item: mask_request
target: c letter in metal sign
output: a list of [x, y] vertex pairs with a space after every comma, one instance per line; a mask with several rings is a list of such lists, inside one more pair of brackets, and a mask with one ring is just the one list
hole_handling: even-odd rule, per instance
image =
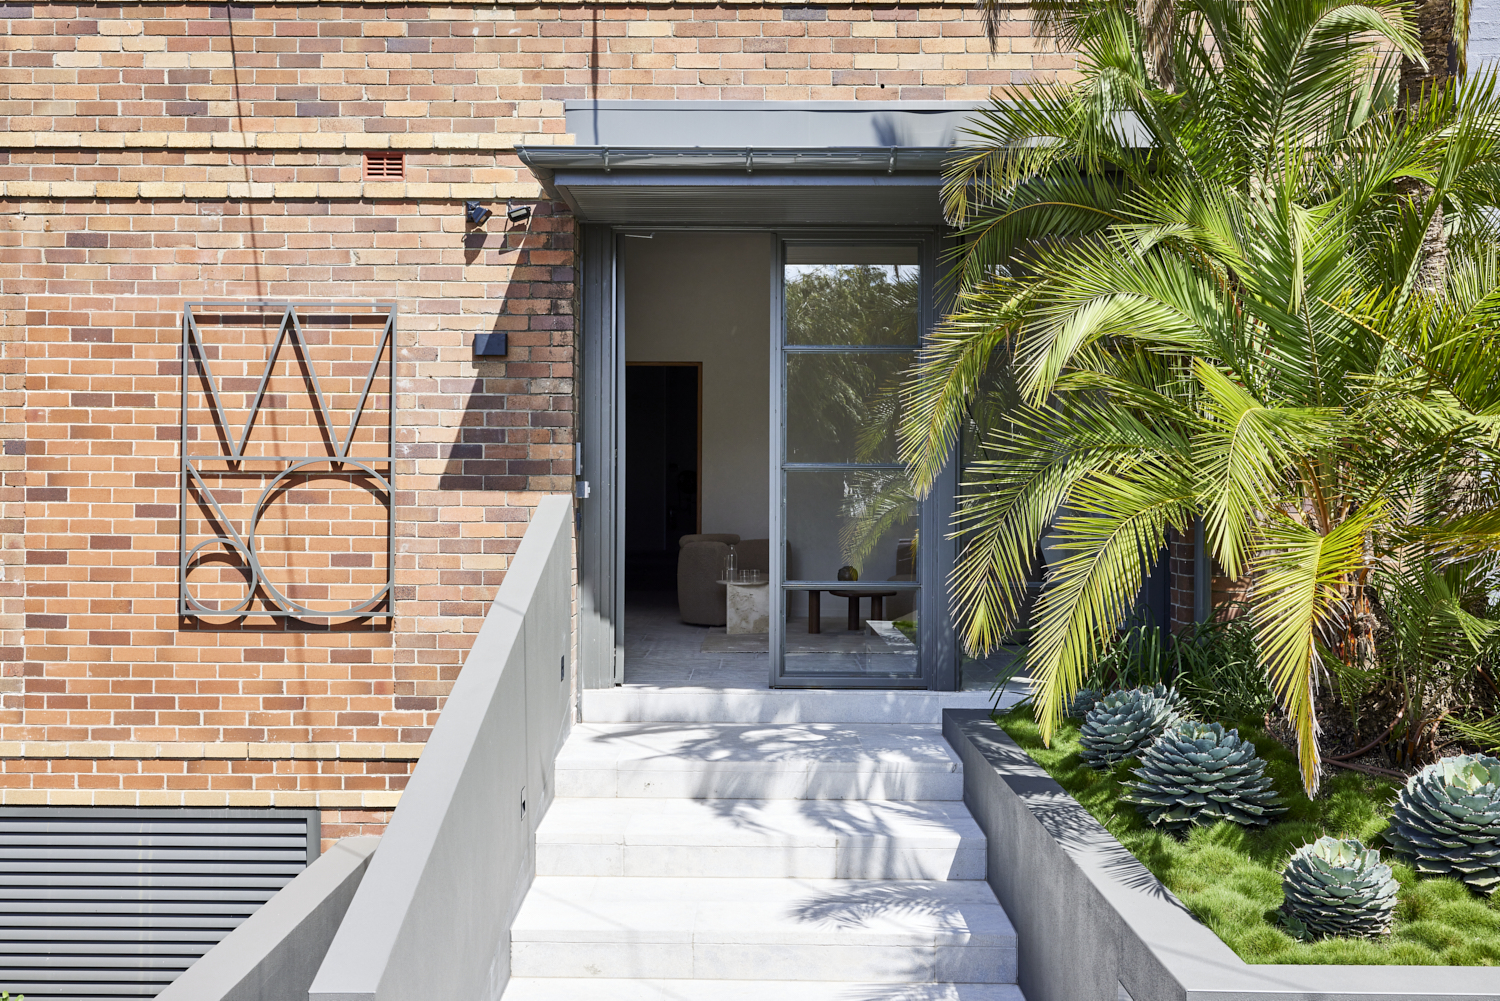
[[317, 621], [388, 619], [393, 616], [395, 497], [393, 484], [395, 304], [379, 302], [298, 303], [294, 302], [191, 302], [184, 307], [182, 333], [179, 516], [179, 616], [245, 618], [263, 616]]

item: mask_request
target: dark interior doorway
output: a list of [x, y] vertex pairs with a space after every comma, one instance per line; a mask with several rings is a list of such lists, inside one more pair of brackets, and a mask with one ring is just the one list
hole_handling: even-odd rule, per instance
[[700, 531], [701, 364], [697, 363], [656, 364], [631, 362], [626, 369], [626, 398], [625, 585], [630, 590], [675, 590], [679, 537]]

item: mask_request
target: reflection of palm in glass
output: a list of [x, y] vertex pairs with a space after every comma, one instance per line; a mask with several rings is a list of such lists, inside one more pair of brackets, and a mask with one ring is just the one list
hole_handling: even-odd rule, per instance
[[905, 470], [853, 471], [845, 481], [846, 493], [841, 513], [845, 520], [840, 530], [840, 549], [848, 564], [862, 570], [865, 563], [877, 549], [894, 549], [904, 528], [917, 514], [917, 502]]
[[[912, 345], [918, 341], [918, 268], [891, 265], [788, 266], [785, 288], [788, 344], [845, 347], [852, 351], [790, 355], [787, 360], [787, 458], [790, 462], [895, 463], [900, 379], [912, 360], [912, 353], [866, 353], [859, 347]], [[864, 572], [864, 563], [878, 550], [892, 559], [900, 529], [915, 516], [917, 503], [903, 469], [847, 470], [842, 476], [842, 496], [837, 503], [838, 545], [843, 561]]]

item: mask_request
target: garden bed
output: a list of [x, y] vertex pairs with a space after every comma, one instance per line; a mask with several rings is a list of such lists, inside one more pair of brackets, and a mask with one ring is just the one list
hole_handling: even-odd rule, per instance
[[[1044, 747], [1028, 707], [996, 718], [1004, 730], [1189, 909], [1247, 963], [1322, 964], [1500, 965], [1500, 902], [1475, 895], [1455, 878], [1417, 878], [1413, 869], [1394, 860], [1378, 839], [1388, 825], [1389, 805], [1399, 788], [1393, 781], [1346, 771], [1330, 776], [1317, 800], [1310, 801], [1301, 791], [1295, 756], [1278, 741], [1249, 726], [1239, 726], [1241, 736], [1253, 741], [1289, 811], [1280, 821], [1255, 831], [1226, 822], [1192, 830], [1184, 841], [1147, 825], [1132, 805], [1121, 800], [1133, 761], [1108, 772], [1093, 771], [1078, 758], [1078, 727], [1069, 721], [1057, 732], [1051, 748]], [[1300, 942], [1274, 923], [1282, 898], [1281, 871], [1292, 851], [1325, 835], [1358, 839], [1381, 850], [1400, 886], [1395, 922], [1388, 939], [1327, 939], [1315, 942]]]
[[1500, 1001], [1500, 976], [1493, 967], [1415, 965], [1391, 958], [1388, 965], [1347, 964], [1330, 957], [1309, 963], [1246, 964], [982, 710], [945, 710], [944, 733], [964, 764], [964, 799], [988, 838], [988, 879], [1018, 932], [1020, 985], [1028, 1001], [1384, 1001]]

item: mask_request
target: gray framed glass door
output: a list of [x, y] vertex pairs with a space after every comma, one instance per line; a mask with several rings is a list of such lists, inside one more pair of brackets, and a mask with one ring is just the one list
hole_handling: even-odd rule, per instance
[[923, 503], [917, 500], [896, 451], [901, 379], [913, 360], [930, 313], [932, 245], [922, 237], [875, 239], [797, 237], [779, 239], [773, 277], [772, 428], [772, 529], [771, 684], [776, 687], [928, 688], [932, 655], [923, 656], [923, 563], [919, 555]]

